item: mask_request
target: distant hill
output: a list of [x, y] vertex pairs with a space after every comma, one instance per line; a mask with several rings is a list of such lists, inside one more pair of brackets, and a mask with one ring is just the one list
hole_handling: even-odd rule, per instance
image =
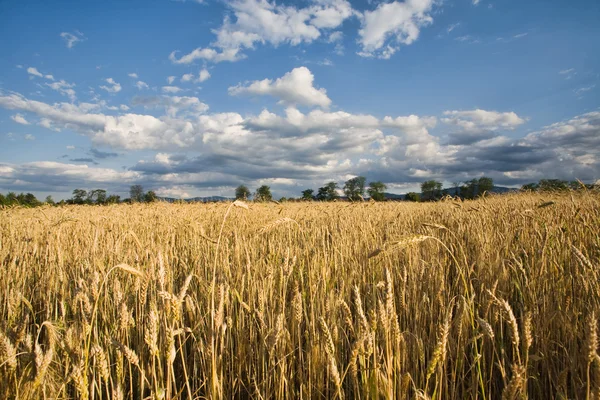
[[[518, 191], [520, 190], [517, 188], [512, 188], [500, 186], [494, 186], [492, 190], [489, 192], [493, 193], [497, 193], [500, 194]], [[456, 188], [446, 188], [448, 189], [443, 189], [444, 196], [445, 194], [449, 195], [454, 196], [458, 194], [456, 190]], [[459, 189], [458, 193], [459, 191], [460, 193], [460, 187]]]

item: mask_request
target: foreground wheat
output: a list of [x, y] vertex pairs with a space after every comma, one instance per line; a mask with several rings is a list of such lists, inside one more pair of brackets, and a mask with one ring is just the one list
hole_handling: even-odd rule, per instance
[[388, 203], [319, 203], [174, 205], [166, 204], [0, 210], [0, 398], [188, 399], [207, 398], [434, 398], [438, 399], [553, 398], [598, 398], [600, 391], [597, 318], [600, 314], [600, 196], [589, 192], [570, 195], [509, 195], [462, 203], [453, 201], [430, 204]]

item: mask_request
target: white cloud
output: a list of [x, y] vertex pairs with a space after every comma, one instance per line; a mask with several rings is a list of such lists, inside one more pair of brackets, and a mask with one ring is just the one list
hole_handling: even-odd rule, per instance
[[198, 82], [203, 82], [209, 79], [211, 76], [210, 72], [205, 68], [200, 71], [198, 79]]
[[74, 47], [77, 43], [85, 40], [86, 39], [84, 35], [80, 32], [78, 31], [73, 32], [75, 33], [63, 32], [59, 35], [65, 42], [66, 43], [68, 48], [70, 49]]
[[480, 3], [480, 0], [472, 0], [472, 4], [476, 6], [477, 5]]
[[526, 122], [526, 120], [520, 117], [515, 112], [504, 112], [488, 111], [480, 109], [466, 111], [446, 111], [442, 114], [446, 117], [441, 119], [444, 123], [456, 126], [466, 131], [489, 130], [494, 131], [502, 129], [508, 130], [512, 130]]
[[220, 52], [210, 48], [198, 48], [178, 59], [176, 58], [177, 51], [173, 51], [169, 56], [169, 59], [176, 64], [189, 64], [199, 59], [211, 62], [217, 63], [225, 61], [234, 62], [245, 58], [244, 54], [240, 54], [240, 49], [225, 49]]
[[31, 75], [39, 77], [43, 77], [43, 74], [39, 72], [36, 68], [32, 67], [28, 67], [30, 68], [27, 68], [27, 73]]
[[173, 83], [175, 81], [176, 77], [177, 76], [168, 76], [167, 78], [167, 82], [169, 85]]
[[470, 35], [461, 35], [463, 36], [456, 37], [454, 40], [465, 43], [473, 44], [477, 44], [481, 43], [481, 40]]
[[34, 136], [30, 134], [26, 134], [24, 137], [25, 140], [31, 141], [35, 140], [35, 136]]
[[11, 119], [17, 123], [24, 125], [29, 125], [30, 123], [26, 120], [22, 114], [21, 114], [18, 113], [12, 116], [11, 115]]
[[459, 26], [462, 24], [459, 22], [457, 23], [456, 23], [449, 25], [446, 31], [448, 32], [446, 33], [450, 33]]
[[76, 97], [76, 94], [74, 89], [72, 88], [76, 85], [75, 84], [71, 84], [65, 81], [65, 80], [62, 80], [51, 83], [46, 83], [45, 85], [58, 92], [69, 97], [71, 101], [75, 101]]
[[184, 90], [176, 86], [163, 86], [162, 89], [163, 92], [168, 93], [177, 93]]
[[170, 187], [161, 187], [154, 191], [159, 197], [167, 197], [184, 199], [185, 198], [190, 198], [191, 196], [189, 192], [193, 189], [188, 186], [174, 186]]
[[430, 14], [435, 0], [411, 0], [404, 2], [395, 1], [388, 3], [381, 3], [374, 11], [366, 11], [363, 16], [359, 33], [359, 41], [363, 49], [357, 54], [368, 57], [390, 58], [398, 49], [401, 44], [409, 45], [418, 39], [422, 27], [432, 23], [433, 19]]
[[313, 86], [314, 76], [308, 68], [304, 67], [298, 67], [287, 73], [282, 77], [275, 80], [267, 79], [252, 82], [246, 85], [238, 85], [227, 89], [231, 95], [241, 95], [245, 94], [256, 95], [269, 95], [279, 99], [282, 103], [289, 104], [296, 104], [308, 106], [318, 106], [326, 108], [330, 106], [331, 102], [326, 93], [325, 89], [318, 89]]
[[128, 76], [135, 79], [138, 79], [138, 77], [137, 73], [129, 73]]
[[[181, 78], [181, 82], [187, 82], [191, 81], [194, 77], [195, 76], [191, 73], [187, 73], [189, 74], [184, 74]], [[173, 82], [168, 82], [171, 83]]]
[[130, 109], [127, 105], [123, 104], [121, 104], [119, 108], [120, 108], [120, 110], [124, 111], [128, 111]]
[[45, 75], [40, 72], [35, 68], [34, 67], [31, 67], [27, 68], [27, 73], [33, 76], [40, 77], [42, 77], [46, 79], [54, 81], [54, 79], [53, 75], [49, 74], [45, 74]]
[[167, 100], [166, 111], [168, 116], [174, 118], [178, 116], [182, 116], [182, 114], [186, 114], [192, 117], [197, 116], [204, 113], [210, 109], [208, 105], [202, 102], [196, 97], [178, 96], [165, 96]]
[[104, 90], [105, 90], [110, 93], [116, 93], [120, 92], [122, 88], [120, 84], [116, 82], [115, 82], [113, 78], [108, 78], [104, 80], [111, 86], [109, 86], [103, 85], [99, 87]]
[[343, 32], [341, 31], [333, 31], [335, 32], [331, 32], [327, 39], [327, 42], [330, 43], [334, 43], [343, 40]]
[[74, 150], [75, 148], [75, 146], [71, 145], [67, 145], [66, 148], [68, 150]]
[[138, 172], [128, 171], [123, 172], [111, 169], [89, 167], [84, 164], [68, 164], [50, 161], [41, 161], [14, 165], [16, 164], [6, 164], [0, 168], [0, 184], [9, 185], [13, 187], [21, 186], [33, 190], [46, 190], [53, 191], [59, 188], [70, 191], [72, 187], [102, 184], [102, 185], [121, 183], [125, 185], [137, 182], [142, 176]]
[[148, 84], [142, 81], [137, 81], [136, 83], [136, 87], [141, 90], [143, 89], [147, 89], [149, 88]]
[[596, 87], [596, 85], [594, 84], [586, 87], [582, 87], [574, 90], [574, 93], [578, 96], [580, 96], [589, 91], [590, 91]]
[[297, 45], [301, 43], [310, 43], [319, 38], [322, 30], [336, 29], [348, 18], [357, 14], [347, 0], [314, 0], [311, 5], [300, 9], [290, 5], [280, 5], [268, 0], [238, 0], [225, 3], [232, 9], [233, 19], [228, 16], [224, 19], [222, 26], [214, 31], [217, 37], [212, 47], [198, 48], [178, 59], [174, 51], [169, 57], [172, 62], [180, 64], [188, 64], [198, 59], [212, 62], [237, 61], [245, 57], [241, 52], [242, 49], [253, 49], [258, 43], [276, 46], [283, 44]]
[[575, 72], [575, 68], [572, 68], [568, 69], [559, 71], [559, 74], [563, 75], [567, 75], [571, 74]]

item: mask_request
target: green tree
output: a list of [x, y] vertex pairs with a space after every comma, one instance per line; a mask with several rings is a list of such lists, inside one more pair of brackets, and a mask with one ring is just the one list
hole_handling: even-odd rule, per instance
[[257, 189], [255, 194], [254, 197], [255, 201], [264, 202], [272, 200], [272, 195], [270, 189], [270, 187], [266, 185], [262, 185]]
[[70, 201], [74, 204], [84, 204], [85, 201], [87, 197], [87, 191], [82, 189], [77, 189], [73, 190], [73, 197]]
[[420, 200], [420, 194], [414, 192], [410, 192], [405, 195], [405, 199], [406, 201], [419, 202]]
[[1, 193], [0, 194], [0, 206], [7, 205], [7, 200], [5, 196]]
[[434, 200], [441, 198], [442, 192], [442, 183], [438, 181], [434, 180], [430, 180], [422, 183], [421, 186], [422, 199], [427, 201]]
[[534, 192], [538, 190], [539, 189], [539, 185], [536, 183], [530, 183], [522, 185], [521, 190], [522, 191]]
[[51, 195], [48, 195], [45, 200], [45, 203], [51, 205], [55, 205], [55, 201], [53, 199]]
[[144, 201], [150, 203], [150, 202], [154, 202], [158, 200], [158, 198], [155, 192], [151, 190], [147, 192], [146, 193], [144, 196]]
[[244, 185], [240, 185], [236, 188], [235, 193], [235, 198], [241, 200], [247, 200], [251, 195], [251, 193], [249, 189]]
[[109, 204], [118, 204], [120, 201], [120, 196], [118, 195], [109, 195], [106, 200], [106, 203]]
[[384, 201], [385, 199], [385, 191], [387, 187], [383, 182], [379, 181], [374, 181], [376, 182], [370, 182], [367, 191], [372, 200], [379, 201]]
[[15, 192], [9, 192], [6, 197], [6, 205], [14, 205], [18, 203], [17, 196]]
[[338, 187], [337, 183], [332, 181], [328, 183], [324, 186], [318, 189], [317, 197], [316, 195], [317, 200], [326, 201], [332, 201], [338, 198], [339, 198], [339, 196], [337, 192]]
[[132, 185], [130, 188], [130, 198], [132, 202], [143, 202], [144, 200], [144, 191], [142, 186], [140, 185]]
[[88, 194], [88, 199], [90, 203], [103, 204], [106, 202], [107, 193], [106, 190], [102, 189], [97, 189], [90, 191]]
[[465, 184], [461, 188], [461, 196], [468, 199], [473, 199], [482, 196], [486, 192], [488, 192], [492, 190], [494, 186], [492, 178], [486, 177], [482, 177], [478, 179], [471, 179], [470, 181], [466, 181]]
[[563, 180], [555, 179], [543, 179], [539, 181], [539, 190], [542, 191], [564, 191], [568, 189], [568, 182]]
[[356, 201], [363, 200], [365, 189], [366, 178], [362, 176], [357, 176], [346, 181], [343, 189], [345, 194], [348, 199], [352, 201]]
[[302, 192], [302, 199], [305, 200], [312, 200], [314, 199], [313, 195], [314, 191], [313, 189], [307, 189], [303, 191]]

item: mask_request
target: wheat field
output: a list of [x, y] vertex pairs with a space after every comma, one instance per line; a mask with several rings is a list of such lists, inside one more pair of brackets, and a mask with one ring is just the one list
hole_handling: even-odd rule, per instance
[[598, 354], [597, 318], [600, 314], [600, 195], [587, 192], [567, 194], [513, 194], [463, 202], [449, 199], [438, 203], [269, 203], [169, 204], [22, 208], [0, 209], [0, 399], [198, 399], [213, 398], [291, 399], [334, 398], [359, 399], [502, 399], [600, 398], [600, 358]]

